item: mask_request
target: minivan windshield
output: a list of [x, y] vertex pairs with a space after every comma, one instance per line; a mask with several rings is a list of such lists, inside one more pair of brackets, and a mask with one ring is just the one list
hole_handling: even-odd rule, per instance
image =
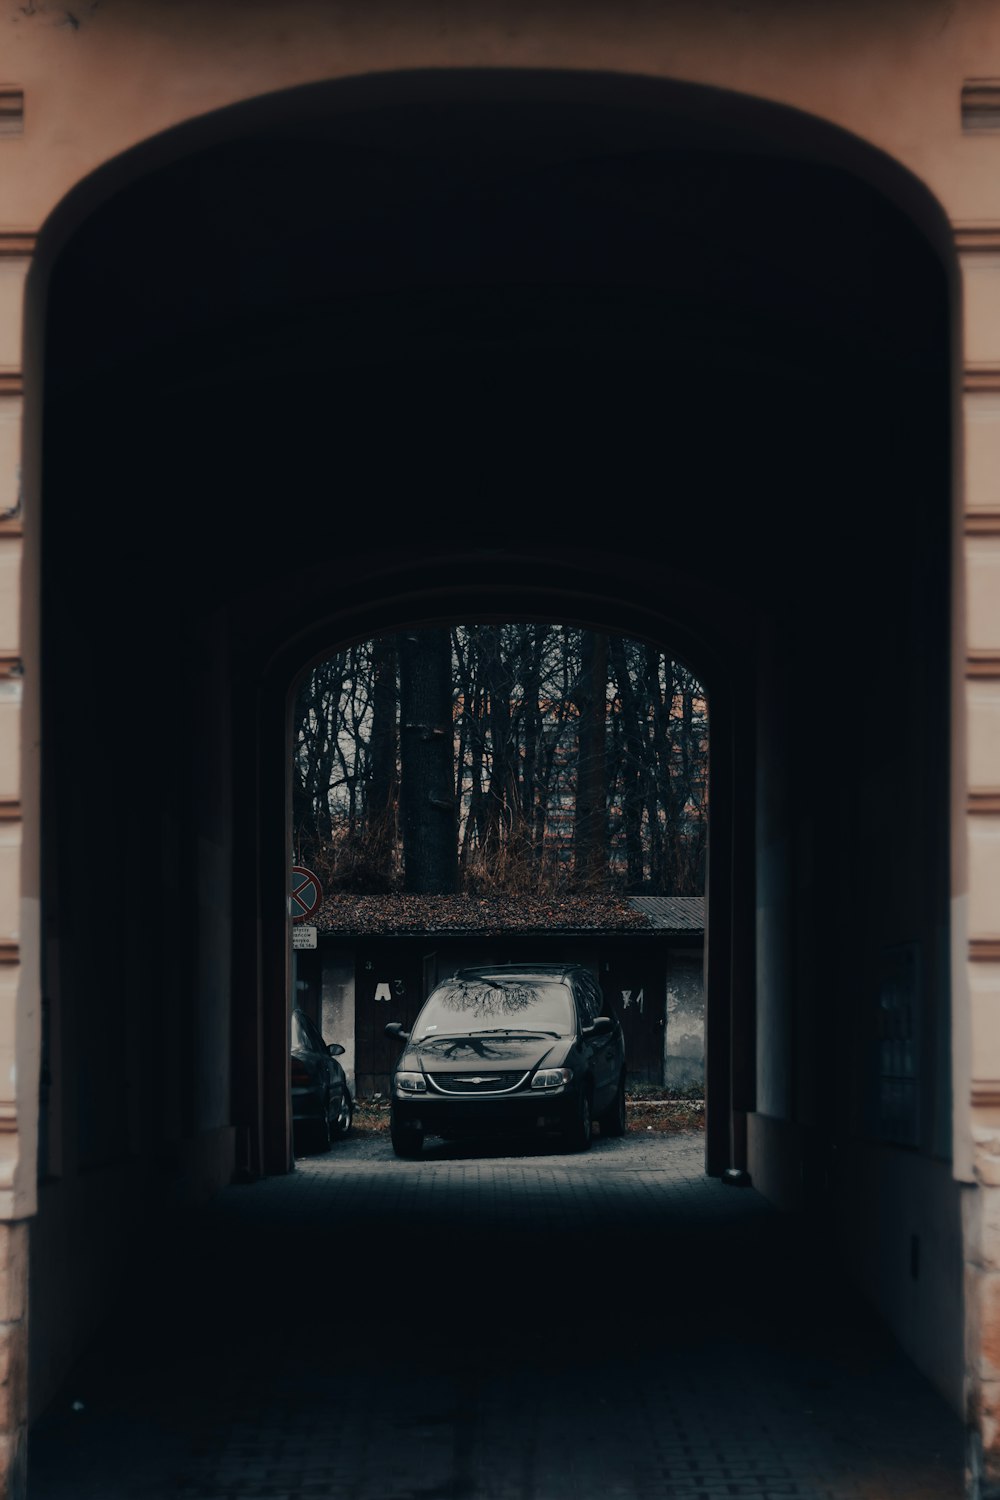
[[562, 1036], [572, 1035], [575, 1030], [575, 1014], [569, 986], [557, 981], [477, 976], [465, 978], [456, 977], [445, 982], [434, 991], [419, 1014], [413, 1030], [414, 1040], [420, 1040], [436, 1033], [448, 1035], [503, 1031], [540, 1031]]

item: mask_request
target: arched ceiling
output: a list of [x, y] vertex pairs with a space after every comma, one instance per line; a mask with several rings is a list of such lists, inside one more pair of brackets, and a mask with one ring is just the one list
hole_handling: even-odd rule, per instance
[[96, 525], [127, 589], [141, 576], [141, 600], [187, 617], [225, 607], [262, 646], [311, 629], [354, 597], [362, 613], [376, 574], [396, 571], [411, 591], [414, 560], [447, 591], [450, 557], [487, 558], [503, 594], [503, 556], [556, 576], [571, 553], [618, 577], [611, 594], [657, 591], [692, 632], [741, 634], [749, 613], [783, 598], [834, 607], [847, 572], [855, 594], [877, 588], [892, 556], [924, 546], [948, 501], [949, 373], [947, 272], [910, 216], [873, 185], [816, 148], [803, 118], [698, 90], [667, 88], [654, 109], [648, 83], [545, 87], [538, 78], [435, 94], [429, 85], [380, 98], [307, 91], [262, 105], [236, 137], [203, 141], [104, 199], [67, 240], [53, 268], [47, 306], [45, 459], [49, 565], [68, 568]]

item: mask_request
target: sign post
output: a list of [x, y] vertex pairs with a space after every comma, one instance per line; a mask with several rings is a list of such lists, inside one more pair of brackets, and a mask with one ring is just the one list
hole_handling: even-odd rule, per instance
[[291, 983], [291, 1008], [297, 1008], [299, 1003], [297, 951], [301, 949], [315, 949], [317, 945], [317, 928], [313, 925], [306, 925], [322, 904], [323, 892], [321, 883], [317, 875], [305, 867], [293, 866], [291, 872], [288, 907], [292, 923]]

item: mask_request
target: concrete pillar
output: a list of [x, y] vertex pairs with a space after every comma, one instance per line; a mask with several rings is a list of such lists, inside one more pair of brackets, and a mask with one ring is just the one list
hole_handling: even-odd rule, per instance
[[338, 1043], [346, 1049], [340, 1061], [345, 1071], [352, 1094], [356, 1094], [355, 966], [353, 949], [338, 949], [327, 946], [322, 948], [321, 1011], [321, 1029], [325, 1040]]
[[[956, 596], [956, 635], [961, 645], [964, 706], [955, 732], [957, 810], [964, 823], [955, 904], [956, 986], [955, 1171], [978, 1185], [966, 1202], [966, 1386], [971, 1438], [970, 1489], [977, 1500], [1000, 1496], [1000, 901], [1000, 469], [1000, 224], [959, 227], [955, 233], [962, 273], [964, 356], [961, 436], [964, 466]], [[961, 890], [962, 864], [968, 888]]]

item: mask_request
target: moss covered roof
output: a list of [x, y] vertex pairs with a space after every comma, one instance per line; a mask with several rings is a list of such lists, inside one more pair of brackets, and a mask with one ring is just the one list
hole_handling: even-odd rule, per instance
[[704, 924], [703, 898], [633, 898], [613, 895], [549, 897], [393, 894], [367, 895], [335, 893], [328, 896], [313, 920], [321, 933], [357, 936], [439, 934], [591, 933], [596, 934], [676, 932], [700, 932]]

